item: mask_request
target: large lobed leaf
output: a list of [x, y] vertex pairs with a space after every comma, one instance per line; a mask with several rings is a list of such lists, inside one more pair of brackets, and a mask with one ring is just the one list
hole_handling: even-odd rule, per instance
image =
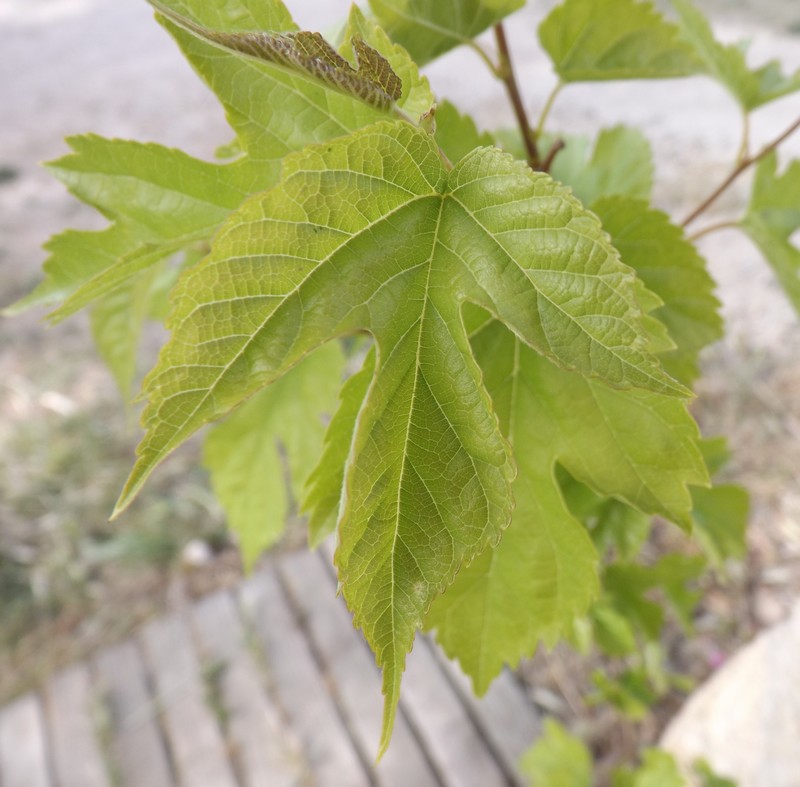
[[601, 80], [671, 78], [696, 74], [701, 66], [690, 46], [681, 40], [679, 29], [664, 18], [651, 3], [638, 0], [566, 0], [551, 12], [539, 27], [539, 40], [551, 59], [555, 70], [563, 83]]
[[202, 425], [216, 419], [283, 374], [308, 353], [336, 336], [367, 330], [377, 344], [376, 370], [357, 420], [348, 460], [336, 558], [344, 594], [383, 668], [386, 705], [384, 744], [388, 739], [406, 653], [432, 599], [451, 582], [458, 568], [497, 541], [510, 516], [513, 467], [459, 313], [466, 300], [486, 309], [532, 347], [564, 366], [621, 387], [642, 386], [670, 396], [686, 394], [648, 355], [633, 280], [596, 221], [562, 186], [494, 149], [477, 149], [448, 172], [430, 135], [406, 124], [383, 123], [286, 158], [278, 187], [245, 203], [217, 237], [211, 255], [182, 278], [176, 289], [169, 324], [173, 335], [143, 387], [149, 402], [143, 417], [147, 432], [117, 510], [124, 509], [160, 460]]
[[689, 0], [671, 0], [677, 12], [684, 40], [691, 45], [704, 67], [704, 71], [724, 85], [747, 112], [790, 93], [800, 90], [800, 70], [789, 76], [783, 75], [779, 61], [771, 61], [756, 69], [751, 69], [747, 64], [744, 47], [736, 44], [724, 45], [716, 40], [708, 20]]
[[800, 251], [791, 239], [800, 227], [800, 161], [793, 161], [780, 176], [777, 172], [777, 155], [773, 151], [758, 163], [750, 204], [740, 225], [759, 248], [774, 271], [777, 278], [796, 310], [800, 313]]

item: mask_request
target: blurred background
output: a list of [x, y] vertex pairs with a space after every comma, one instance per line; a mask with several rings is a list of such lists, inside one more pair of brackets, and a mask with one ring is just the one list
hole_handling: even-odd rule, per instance
[[[240, 562], [191, 443], [168, 461], [122, 520], [106, 521], [129, 469], [139, 433], [135, 416], [128, 415], [108, 372], [95, 355], [83, 315], [48, 329], [39, 310], [0, 320], [0, 704], [32, 686], [58, 666], [120, 638], [160, 610], [240, 579]], [[66, 227], [100, 228], [103, 219], [75, 200], [38, 164], [68, 152], [62, 138], [79, 133], [156, 141], [207, 158], [231, 137], [220, 107], [184, 61], [143, 0], [0, 0], [0, 307], [11, 304], [38, 283], [45, 239]], [[712, 653], [728, 654], [757, 630], [785, 618], [800, 590], [800, 324], [756, 251], [737, 233], [723, 231], [704, 238], [701, 244], [720, 286], [728, 337], [707, 353], [695, 412], [706, 434], [727, 433], [734, 456], [725, 478], [747, 486], [753, 497], [748, 560], [731, 570], [728, 586], [707, 588], [698, 640], [698, 677], [712, 668]], [[603, 125], [631, 122], [644, 130], [653, 143], [657, 166], [656, 203], [677, 216], [698, 203], [727, 172], [739, 144], [739, 117], [733, 101], [707, 79], [569, 87], [551, 115], [553, 129], [590, 134]], [[750, 39], [753, 62], [778, 57], [790, 71], [800, 67], [800, 5], [794, 0], [699, 0], [723, 39]], [[436, 91], [472, 114], [485, 129], [512, 124], [503, 94], [471, 52], [456, 51], [427, 70]], [[536, 45], [535, 26], [552, 3], [535, 1], [506, 25], [528, 105], [539, 108], [554, 82], [546, 61]], [[346, 0], [297, 0], [288, 3], [301, 27], [326, 31], [346, 12]], [[754, 143], [769, 140], [799, 113], [796, 94], [755, 114]], [[738, 215], [747, 189], [742, 182], [724, 197], [709, 220]], [[289, 529], [284, 549], [303, 542], [300, 523]], [[785, 146], [784, 155], [800, 156], [799, 134]], [[154, 331], [144, 351], [151, 360], [160, 338]]]

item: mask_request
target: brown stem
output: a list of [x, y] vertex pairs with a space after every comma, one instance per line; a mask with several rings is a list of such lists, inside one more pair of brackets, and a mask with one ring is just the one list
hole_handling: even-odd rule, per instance
[[544, 172], [549, 172], [556, 156], [560, 151], [566, 147], [566, 143], [563, 139], [559, 138], [555, 140], [541, 164], [541, 170]]
[[494, 31], [500, 58], [498, 72], [505, 85], [520, 129], [527, 154], [528, 162], [532, 169], [537, 170], [541, 169], [541, 162], [537, 146], [536, 136], [531, 126], [526, 113], [510, 57], [509, 49], [503, 25], [499, 23], [494, 27]]
[[722, 183], [693, 211], [683, 220], [682, 225], [684, 228], [697, 218], [720, 197], [723, 192], [748, 168], [767, 155], [794, 132], [800, 128], [800, 117], [776, 138], [765, 146], [757, 153], [751, 156], [745, 156]]

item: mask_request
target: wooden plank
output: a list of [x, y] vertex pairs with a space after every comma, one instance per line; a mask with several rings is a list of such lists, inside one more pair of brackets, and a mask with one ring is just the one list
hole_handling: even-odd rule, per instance
[[478, 731], [460, 698], [443, 673], [426, 638], [418, 635], [413, 651], [408, 656], [401, 697], [404, 709], [421, 736], [430, 756], [440, 773], [444, 774], [450, 787], [504, 787], [510, 783], [483, 737]]
[[289, 732], [283, 723], [278, 709], [268, 697], [258, 668], [246, 646], [245, 638], [236, 603], [228, 592], [219, 592], [209, 596], [194, 606], [192, 616], [201, 655], [208, 663], [221, 666], [220, 688], [224, 705], [228, 716], [226, 735], [232, 755], [235, 759], [241, 783], [247, 787], [280, 787], [300, 784], [305, 780], [307, 770], [302, 758], [299, 743]]
[[[382, 699], [380, 674], [359, 632], [354, 629], [351, 616], [342, 599], [336, 599], [336, 585], [332, 574], [327, 572], [323, 562], [325, 557], [304, 551], [283, 558], [280, 563], [280, 573], [303, 617], [303, 621], [331, 680], [331, 685], [365, 758], [373, 759], [378, 750], [382, 718]], [[440, 784], [401, 711], [397, 717], [391, 744], [386, 754], [374, 770], [377, 782], [382, 785], [404, 787], [411, 785], [426, 787]]]
[[8, 705], [0, 711], [0, 771], [3, 787], [48, 787], [52, 785], [47, 762], [46, 734], [42, 709], [39, 697], [33, 694], [28, 694]]
[[178, 779], [183, 787], [236, 787], [236, 782], [218, 723], [207, 701], [205, 688], [187, 625], [183, 618], [176, 613], [147, 623], [141, 634], [148, 662], [155, 681], [156, 698], [162, 711]]
[[60, 787], [107, 787], [110, 782], [94, 723], [94, 716], [97, 711], [87, 663], [79, 663], [58, 673], [49, 680], [45, 688], [47, 717], [50, 735], [51, 757], [55, 779]]
[[300, 739], [316, 784], [320, 787], [365, 787], [370, 781], [315, 662], [313, 656], [281, 589], [274, 568], [270, 567], [247, 581], [241, 588], [241, 600], [264, 651], [264, 662], [279, 699]]
[[158, 722], [158, 709], [148, 689], [144, 664], [137, 647], [132, 640], [105, 649], [98, 654], [94, 663], [110, 718], [111, 756], [115, 773], [122, 787], [171, 787], [173, 783], [166, 747]]
[[541, 734], [541, 720], [538, 713], [526, 695], [522, 686], [507, 668], [495, 679], [483, 697], [478, 697], [474, 694], [470, 681], [457, 664], [449, 659], [438, 647], [433, 646], [437, 659], [471, 713], [479, 728], [500, 760], [511, 781], [519, 787], [527, 787], [529, 782], [519, 770], [519, 760]]

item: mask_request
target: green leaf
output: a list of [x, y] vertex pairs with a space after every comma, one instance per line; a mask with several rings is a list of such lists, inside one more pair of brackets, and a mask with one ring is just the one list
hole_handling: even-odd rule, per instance
[[257, 32], [266, 31], [290, 31], [296, 29], [289, 12], [280, 0], [160, 0], [155, 6], [171, 11], [198, 24], [212, 29], [229, 31], [248, 30]]
[[721, 337], [723, 332], [722, 320], [719, 314], [719, 302], [714, 294], [715, 285], [707, 270], [705, 262], [690, 242], [686, 240], [681, 229], [672, 224], [666, 214], [650, 208], [642, 201], [618, 197], [602, 199], [592, 205], [626, 264], [634, 268], [646, 286], [661, 298], [665, 304], [651, 313], [665, 324], [676, 345], [675, 349], [659, 354], [664, 366], [676, 378], [690, 385], [699, 374], [698, 357], [701, 350]]
[[681, 397], [686, 391], [665, 375], [647, 352], [632, 280], [595, 219], [562, 186], [494, 149], [478, 149], [448, 173], [429, 134], [403, 123], [383, 123], [286, 158], [279, 186], [246, 202], [216, 238], [211, 255], [183, 276], [176, 288], [168, 325], [173, 334], [143, 386], [149, 402], [142, 419], [147, 432], [116, 512], [125, 508], [159, 462], [193, 433], [285, 373], [307, 353], [333, 338], [366, 330], [377, 343], [376, 368], [349, 455], [337, 558], [344, 594], [383, 667], [386, 708], [384, 746], [392, 721], [405, 655], [430, 601], [451, 582], [457, 570], [497, 539], [510, 518], [513, 468], [459, 315], [462, 302], [471, 301], [490, 311], [532, 346], [563, 364], [620, 386], [640, 385]]
[[211, 29], [184, 17], [157, 0], [147, 0], [162, 14], [194, 35], [218, 47], [260, 61], [271, 63], [292, 72], [296, 72], [380, 109], [389, 109], [402, 95], [402, 82], [385, 58], [359, 36], [354, 36], [350, 42], [355, 61], [355, 67], [332, 47], [319, 33], [304, 31], [274, 32], [228, 31]]
[[686, 787], [686, 782], [673, 756], [664, 750], [654, 749], [646, 749], [642, 755], [642, 763], [637, 769], [623, 768], [615, 770], [612, 779], [612, 787]]
[[401, 44], [418, 64], [423, 65], [459, 45], [470, 44], [475, 37], [524, 5], [525, 0], [369, 0], [370, 7], [380, 24], [393, 40]]
[[652, 565], [614, 563], [606, 568], [603, 578], [605, 594], [612, 605], [643, 633], [646, 639], [654, 641], [659, 638], [664, 622], [664, 609], [660, 604], [646, 597], [647, 592], [658, 587], [671, 605], [679, 620], [687, 630], [691, 627], [691, 616], [700, 594], [686, 586], [701, 575], [706, 566], [703, 556], [686, 556], [675, 553], [667, 555]]
[[671, 0], [677, 12], [684, 40], [692, 46], [697, 56], [704, 65], [704, 71], [724, 85], [744, 109], [748, 111], [788, 94], [800, 90], [800, 70], [790, 76], [784, 76], [779, 61], [772, 61], [757, 69], [748, 68], [743, 46], [737, 44], [723, 45], [716, 40], [709, 22], [690, 0]]
[[371, 20], [366, 18], [357, 6], [353, 4], [344, 34], [344, 43], [340, 49], [342, 55], [354, 62], [358, 54], [354, 49], [354, 42], [359, 40], [363, 41], [384, 57], [401, 82], [401, 93], [396, 100], [398, 107], [416, 121], [428, 114], [434, 105], [434, 98], [427, 77], [421, 76], [417, 67], [406, 50], [391, 41], [387, 34]]
[[68, 296], [63, 306], [51, 315], [51, 319], [59, 321], [126, 284], [153, 265], [190, 244], [210, 236], [227, 215], [243, 201], [255, 177], [245, 161], [227, 165], [210, 164], [193, 158], [180, 151], [153, 144], [104, 139], [95, 135], [85, 135], [67, 139], [74, 152], [47, 165], [76, 197], [93, 206], [115, 223], [107, 231], [91, 233], [68, 233], [50, 242], [52, 255], [44, 267], [48, 277], [38, 292]]
[[483, 694], [506, 663], [516, 665], [522, 656], [532, 654], [541, 638], [552, 644], [576, 618], [584, 615], [597, 594], [596, 553], [585, 530], [566, 507], [555, 477], [560, 413], [552, 417], [540, 393], [540, 374], [549, 375], [549, 367], [566, 378], [584, 379], [558, 370], [519, 342], [496, 322], [488, 322], [472, 336], [473, 347], [504, 432], [514, 448], [519, 472], [512, 488], [516, 505], [513, 521], [497, 547], [487, 550], [462, 570], [448, 591], [434, 601], [426, 620], [426, 628], [436, 629], [436, 637], [450, 657], [458, 659], [465, 673], [471, 677], [476, 693]]
[[649, 200], [653, 184], [653, 168], [652, 153], [649, 142], [639, 130], [622, 126], [600, 131], [590, 159], [586, 161], [586, 142], [578, 138], [567, 138], [566, 147], [554, 160], [551, 172], [554, 178], [571, 186], [577, 197], [586, 205], [590, 205], [601, 197], [620, 196]]
[[600, 648], [608, 655], [615, 657], [622, 657], [637, 652], [636, 636], [633, 627], [626, 617], [611, 604], [606, 601], [600, 601], [592, 607], [591, 616], [595, 641]]
[[375, 365], [375, 351], [368, 353], [360, 370], [351, 376], [342, 387], [340, 394], [340, 403], [325, 433], [324, 450], [315, 468], [308, 478], [302, 508], [309, 515], [309, 539], [311, 547], [316, 547], [335, 530], [343, 487], [346, 463], [356, 426], [356, 419], [365, 399], [369, 385], [374, 375]]
[[696, 775], [700, 780], [700, 787], [737, 787], [736, 782], [715, 773], [707, 761], [701, 759], [694, 763], [693, 768]]
[[544, 720], [544, 733], [524, 756], [521, 762], [521, 770], [530, 781], [531, 787], [591, 787], [593, 780], [592, 772], [593, 768], [590, 752], [580, 739], [568, 733], [563, 726], [551, 718]]
[[195, 235], [200, 231], [211, 232], [247, 197], [246, 185], [237, 184], [242, 178], [240, 165], [222, 165], [203, 162], [178, 150], [154, 144], [104, 138], [90, 134], [66, 139], [74, 152], [47, 165], [48, 169], [80, 200], [95, 207], [109, 219], [125, 221], [138, 229], [143, 242], [153, 243]]
[[214, 493], [224, 508], [230, 527], [237, 533], [245, 567], [250, 570], [264, 549], [272, 545], [282, 535], [291, 502], [281, 450], [285, 451], [288, 462], [289, 477], [295, 500], [318, 457], [324, 432], [322, 416], [332, 411], [341, 380], [342, 356], [336, 343], [331, 343], [314, 352], [273, 385], [258, 393], [210, 431], [204, 445], [204, 462], [210, 473]]
[[485, 691], [506, 662], [514, 666], [522, 656], [532, 654], [540, 638], [551, 643], [586, 612], [597, 592], [596, 555], [586, 531], [567, 508], [556, 474], [556, 462], [561, 463], [569, 473], [602, 495], [614, 495], [649, 514], [660, 514], [689, 528], [692, 501], [687, 485], [708, 483], [697, 441], [698, 431], [682, 402], [640, 390], [621, 391], [558, 368], [523, 345], [496, 322], [488, 323], [473, 336], [473, 346], [505, 434], [514, 447], [519, 472], [513, 488], [516, 505], [513, 521], [498, 546], [462, 569], [453, 585], [432, 606], [426, 621], [449, 656], [457, 658], [479, 694]]
[[766, 258], [795, 309], [800, 313], [800, 251], [792, 240], [792, 236], [800, 227], [800, 161], [793, 161], [781, 176], [777, 174], [777, 155], [773, 151], [760, 161], [757, 167], [751, 200], [741, 226]]
[[592, 674], [592, 681], [598, 693], [587, 698], [587, 702], [596, 705], [602, 702], [611, 705], [632, 720], [641, 721], [650, 716], [653, 706], [659, 698], [646, 671], [643, 667], [636, 667], [625, 670], [617, 676], [612, 678], [599, 670], [595, 670]]
[[256, 164], [263, 185], [249, 191], [265, 189], [277, 182], [283, 157], [312, 143], [324, 142], [386, 117], [386, 112], [322, 83], [308, 75], [290, 70], [278, 64], [257, 60], [220, 48], [170, 21], [162, 21], [199, 75], [219, 99], [248, 159]]
[[474, 121], [470, 116], [461, 114], [452, 103], [445, 101], [437, 104], [435, 114], [435, 140], [451, 161], [457, 162], [477, 147], [491, 147], [494, 143], [492, 136], [486, 132], [479, 132]]
[[99, 352], [113, 374], [126, 405], [129, 404], [137, 369], [137, 357], [143, 329], [155, 291], [155, 285], [163, 272], [157, 267], [152, 267], [146, 276], [135, 280], [95, 303], [91, 311], [91, 327], [92, 335]]
[[138, 245], [136, 234], [130, 227], [117, 223], [101, 231], [84, 231], [68, 230], [52, 237], [43, 245], [49, 255], [44, 264], [45, 279], [28, 295], [4, 311], [8, 315], [15, 314], [33, 306], [54, 304], [66, 298], [85, 282], [111, 266], [120, 258], [136, 252]]
[[688, 76], [698, 72], [700, 65], [689, 46], [680, 39], [680, 30], [657, 12], [651, 3], [634, 0], [566, 0], [551, 12], [539, 27], [539, 38], [543, 48], [547, 51], [562, 82], [572, 82], [623, 79], [668, 78]]
[[694, 504], [693, 517], [695, 536], [713, 563], [720, 567], [727, 559], [742, 559], [746, 553], [746, 530], [749, 513], [749, 497], [745, 489], [734, 485], [716, 485], [710, 489], [693, 489]]

